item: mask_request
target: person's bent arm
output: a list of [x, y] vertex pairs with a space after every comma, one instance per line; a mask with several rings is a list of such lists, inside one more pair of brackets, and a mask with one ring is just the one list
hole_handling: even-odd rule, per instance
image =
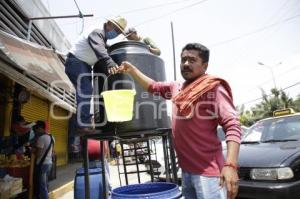
[[147, 91], [148, 91], [150, 85], [155, 81], [144, 74], [137, 68], [133, 65], [130, 63], [126, 61], [123, 61], [118, 70], [120, 72], [125, 72], [131, 75], [138, 83], [139, 84]]
[[150, 46], [149, 48], [150, 52], [158, 56], [161, 54], [160, 49], [156, 48], [154, 48]]

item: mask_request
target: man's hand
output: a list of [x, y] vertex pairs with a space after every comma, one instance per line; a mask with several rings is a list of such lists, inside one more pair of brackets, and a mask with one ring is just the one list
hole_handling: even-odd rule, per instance
[[126, 61], [123, 61], [119, 68], [118, 67], [118, 72], [124, 73], [128, 73], [130, 74], [135, 68], [135, 66], [134, 66], [130, 63]]
[[238, 190], [238, 177], [237, 170], [231, 167], [226, 166], [222, 168], [220, 179], [220, 186], [222, 186], [226, 185], [227, 191], [227, 198], [229, 199], [233, 199], [237, 196]]
[[131, 64], [130, 62], [124, 61], [120, 66], [118, 70], [118, 72], [123, 73], [127, 73], [133, 77], [136, 81], [139, 84], [146, 90], [148, 91], [149, 86], [155, 81], [153, 80], [141, 72], [138, 68]]
[[115, 66], [108, 69], [108, 72], [110, 75], [118, 73], [119, 67], [118, 65]]

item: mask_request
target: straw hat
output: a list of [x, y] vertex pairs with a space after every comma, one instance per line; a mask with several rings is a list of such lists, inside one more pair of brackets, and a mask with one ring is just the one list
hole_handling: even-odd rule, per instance
[[108, 21], [109, 21], [115, 25], [122, 33], [123, 34], [125, 35], [125, 32], [124, 32], [127, 25], [127, 23], [126, 19], [120, 16], [116, 16], [118, 17], [108, 19]]

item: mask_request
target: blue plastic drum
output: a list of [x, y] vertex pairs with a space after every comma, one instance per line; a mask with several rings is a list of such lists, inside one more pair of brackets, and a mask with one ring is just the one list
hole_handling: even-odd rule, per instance
[[177, 185], [173, 183], [158, 182], [154, 183], [136, 184], [132, 185], [124, 186], [113, 189], [111, 197], [111, 199], [177, 199], [181, 197], [181, 193], [179, 189], [178, 185]]
[[[102, 169], [100, 168], [90, 168], [89, 171], [90, 191], [90, 198], [93, 199], [101, 199], [103, 198], [102, 177]], [[85, 197], [85, 185], [84, 174], [84, 170], [83, 168], [79, 168], [78, 170], [77, 168], [74, 184], [74, 199], [84, 199]]]

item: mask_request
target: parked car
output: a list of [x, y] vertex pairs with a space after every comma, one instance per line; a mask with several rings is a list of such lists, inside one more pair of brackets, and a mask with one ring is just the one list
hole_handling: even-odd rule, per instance
[[239, 173], [239, 189], [238, 198], [257, 199], [300, 199], [300, 113], [295, 113], [291, 110], [284, 110], [282, 111], [276, 111], [274, 117], [261, 120], [257, 122], [251, 127], [241, 143], [239, 157], [239, 164], [240, 168]]
[[[220, 126], [218, 126], [217, 129], [217, 134], [222, 144], [222, 146], [223, 150], [227, 150], [227, 147], [225, 138], [225, 134], [222, 127]], [[249, 128], [245, 126], [241, 126], [242, 133], [242, 137], [247, 134], [247, 132]]]

